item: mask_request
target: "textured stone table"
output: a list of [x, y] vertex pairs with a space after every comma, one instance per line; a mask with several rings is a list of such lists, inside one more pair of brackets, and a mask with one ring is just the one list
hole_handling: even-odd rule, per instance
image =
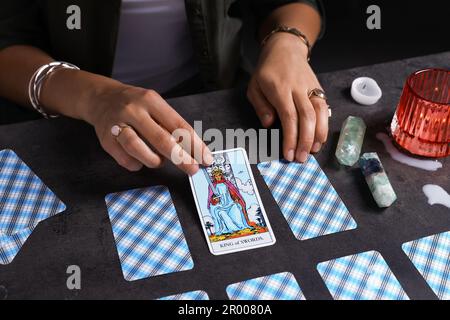
[[[319, 75], [333, 109], [329, 139], [329, 143], [316, 157], [358, 224], [358, 229], [304, 241], [296, 240], [257, 170], [253, 167], [257, 184], [277, 238], [275, 246], [222, 256], [214, 256], [209, 253], [199, 221], [187, 177], [170, 166], [160, 170], [143, 170], [137, 173], [129, 173], [119, 167], [100, 148], [92, 128], [81, 122], [69, 119], [41, 120], [0, 127], [0, 149], [12, 148], [56, 194], [67, 206], [66, 212], [40, 223], [11, 264], [0, 267], [0, 298], [56, 298], [60, 299], [99, 298], [151, 299], [170, 294], [199, 289], [205, 290], [212, 299], [226, 299], [225, 287], [234, 282], [288, 270], [294, 274], [308, 299], [332, 299], [316, 268], [318, 262], [369, 250], [376, 250], [381, 253], [411, 299], [433, 299], [437, 298], [401, 249], [401, 243], [436, 233], [450, 230], [450, 209], [439, 205], [429, 206], [422, 190], [423, 184], [434, 183], [450, 190], [450, 158], [443, 159], [443, 168], [434, 173], [403, 165], [391, 159], [375, 135], [388, 127], [400, 95], [404, 81], [409, 73], [425, 67], [439, 67], [450, 68], [450, 53], [435, 55]], [[123, 278], [104, 199], [106, 193], [159, 184], [167, 185], [171, 192], [195, 265], [193, 270], [129, 282]], [[377, 208], [358, 168], [347, 169], [337, 166], [334, 153], [341, 123], [349, 114], [363, 117], [368, 127], [362, 152], [378, 152], [399, 198], [393, 206], [384, 210]], [[247, 128], [259, 125], [241, 89], [173, 99], [169, 102], [189, 121], [203, 120], [203, 128]], [[349, 86], [356, 76], [370, 76], [378, 81], [383, 91], [383, 96], [379, 103], [370, 107], [359, 106], [349, 98]], [[66, 286], [66, 270], [69, 265], [79, 265], [82, 272], [82, 290], [69, 291]]]

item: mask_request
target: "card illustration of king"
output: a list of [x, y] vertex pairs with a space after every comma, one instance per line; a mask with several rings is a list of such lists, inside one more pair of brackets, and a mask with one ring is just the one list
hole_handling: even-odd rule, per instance
[[208, 208], [214, 222], [215, 229], [214, 234], [217, 236], [225, 234], [230, 234], [242, 230], [251, 228], [246, 208], [246, 204], [237, 187], [224, 177], [222, 170], [218, 168], [214, 168], [212, 171], [212, 176], [214, 180], [208, 188]]
[[232, 157], [226, 153], [214, 154], [214, 162], [210, 167], [202, 168], [198, 174], [193, 177], [196, 201], [199, 206], [205, 227], [211, 242], [216, 242], [268, 232], [268, 230], [265, 220], [260, 208], [260, 201], [256, 196], [257, 189], [253, 187], [253, 182], [244, 159], [240, 159], [240, 150]]

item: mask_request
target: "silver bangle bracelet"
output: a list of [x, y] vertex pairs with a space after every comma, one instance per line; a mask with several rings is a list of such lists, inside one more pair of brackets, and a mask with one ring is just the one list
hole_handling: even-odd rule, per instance
[[58, 61], [46, 64], [37, 69], [31, 78], [28, 85], [28, 94], [30, 102], [33, 108], [42, 115], [46, 119], [58, 117], [57, 115], [52, 115], [47, 113], [43, 108], [40, 102], [40, 97], [42, 89], [43, 84], [50, 74], [57, 70], [62, 69], [70, 69], [81, 70], [76, 66], [66, 62]]

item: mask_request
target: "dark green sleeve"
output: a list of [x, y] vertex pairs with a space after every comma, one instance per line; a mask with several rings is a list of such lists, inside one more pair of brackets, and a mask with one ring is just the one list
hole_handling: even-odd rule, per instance
[[251, 0], [251, 11], [255, 14], [256, 18], [259, 23], [263, 21], [272, 11], [279, 7], [287, 4], [296, 2], [308, 4], [317, 10], [321, 16], [321, 31], [319, 37], [320, 39], [323, 35], [325, 30], [325, 13], [323, 4], [321, 0]]
[[45, 49], [46, 45], [46, 35], [42, 24], [42, 20], [40, 16], [41, 12], [39, 9], [38, 1], [34, 0], [0, 0], [0, 50], [13, 45], [31, 45]]

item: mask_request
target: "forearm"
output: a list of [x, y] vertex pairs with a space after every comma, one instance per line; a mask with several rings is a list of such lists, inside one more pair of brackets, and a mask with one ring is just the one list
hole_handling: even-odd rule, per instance
[[320, 32], [321, 24], [321, 18], [319, 13], [314, 8], [307, 4], [301, 3], [292, 3], [280, 7], [274, 10], [265, 20], [262, 24], [259, 30], [259, 38], [261, 40], [275, 28], [278, 26], [283, 25], [296, 28], [306, 35], [307, 38], [312, 46], [315, 42]]
[[[46, 111], [51, 114], [62, 114], [74, 118], [87, 120], [89, 112], [86, 109], [91, 98], [101, 92], [105, 86], [120, 85], [120, 83], [109, 78], [83, 71], [67, 69], [60, 69], [50, 75], [43, 84], [40, 101]], [[28, 96], [28, 84], [34, 72], [41, 66], [54, 60], [48, 54], [37, 48], [29, 46], [12, 46], [0, 51], [0, 89], [0, 95], [9, 99], [21, 105], [31, 108]]]
[[40, 66], [53, 61], [51, 57], [44, 52], [36, 48], [28, 46], [11, 46], [0, 51], [0, 95], [9, 99], [23, 106], [31, 107], [28, 98], [28, 83], [33, 74]]

